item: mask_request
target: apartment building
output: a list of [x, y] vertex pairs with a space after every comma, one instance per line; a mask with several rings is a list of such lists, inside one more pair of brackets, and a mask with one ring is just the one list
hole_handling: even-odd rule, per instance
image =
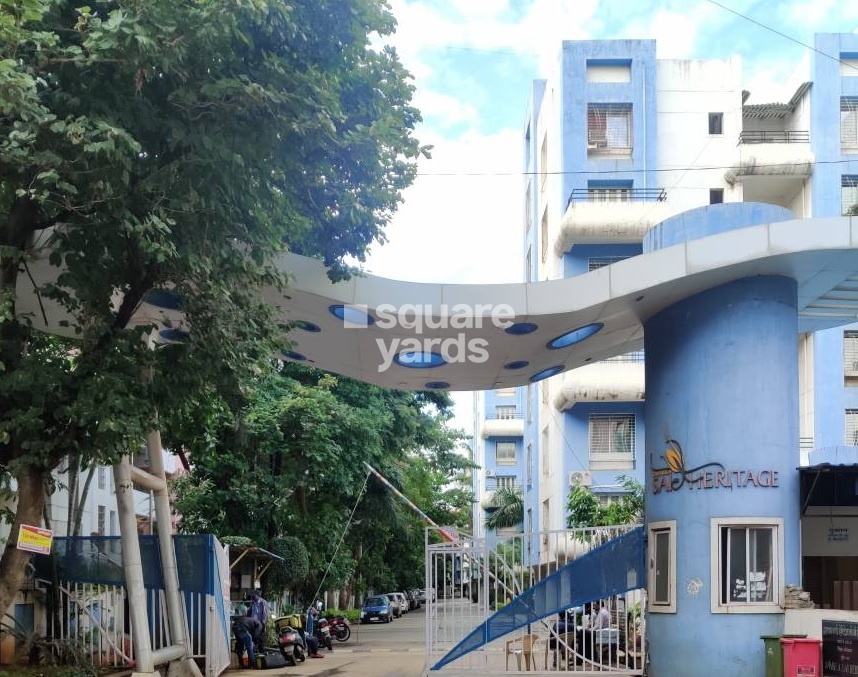
[[[858, 204], [858, 36], [851, 34], [817, 34], [808, 73], [796, 72], [796, 81], [779, 102], [759, 102], [744, 88], [741, 58], [694, 60], [657, 59], [655, 40], [564, 41], [551, 77], [533, 82], [522, 132], [524, 279], [533, 282], [586, 275], [641, 252], [644, 235], [656, 224], [689, 210], [712, 204], [739, 202], [781, 206], [795, 217], [840, 216]], [[577, 482], [590, 487], [605, 503], [618, 493], [621, 474], [644, 482], [644, 356], [642, 335], [633, 337], [639, 349], [607, 360], [594, 353], [590, 364], [516, 389], [477, 393], [474, 412], [476, 460], [482, 466], [474, 521], [477, 534], [492, 508], [491, 490], [501, 484], [523, 487], [526, 514], [521, 527], [526, 533], [563, 528], [569, 487]], [[799, 335], [800, 449], [796, 449], [795, 464], [819, 463], [835, 453], [858, 457], [858, 324]], [[808, 310], [816, 319], [858, 317], [858, 310], [834, 295]], [[507, 407], [513, 407], [517, 418], [502, 419]]]

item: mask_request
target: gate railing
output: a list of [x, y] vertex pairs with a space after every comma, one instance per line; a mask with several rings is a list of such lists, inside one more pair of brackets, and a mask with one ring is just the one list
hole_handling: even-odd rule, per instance
[[[479, 540], [460, 533], [457, 541], [434, 543], [431, 527], [426, 533], [426, 587], [435, 589], [435, 594], [426, 594], [426, 657], [429, 668], [435, 665], [465, 638], [507, 604], [569, 563], [631, 530], [632, 525], [542, 532], [502, 538], [492, 534]], [[643, 675], [645, 636], [643, 613], [645, 591], [639, 588], [621, 594], [609, 595], [594, 593], [592, 602], [540, 620], [472, 651], [439, 670], [447, 674], [465, 671], [483, 674], [522, 671], [553, 673], [557, 671], [606, 672], [628, 675]], [[607, 628], [595, 629], [597, 612], [602, 605], [605, 609], [599, 622]], [[545, 593], [552, 594], [550, 583]]]

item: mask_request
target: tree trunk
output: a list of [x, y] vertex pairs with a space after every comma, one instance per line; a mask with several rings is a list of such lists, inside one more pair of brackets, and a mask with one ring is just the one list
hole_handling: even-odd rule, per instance
[[23, 465], [14, 475], [17, 483], [17, 504], [15, 516], [12, 522], [10, 535], [0, 562], [0, 612], [4, 613], [9, 609], [25, 580], [26, 567], [30, 558], [30, 554], [16, 548], [19, 530], [22, 524], [37, 526], [42, 524], [43, 507], [45, 502], [44, 491], [45, 471]]
[[[88, 470], [87, 476], [80, 494], [77, 498], [74, 515], [69, 514], [69, 536], [81, 536], [80, 532], [83, 512], [93, 477], [98, 467], [92, 464]], [[79, 470], [79, 461], [78, 463], [78, 472]]]

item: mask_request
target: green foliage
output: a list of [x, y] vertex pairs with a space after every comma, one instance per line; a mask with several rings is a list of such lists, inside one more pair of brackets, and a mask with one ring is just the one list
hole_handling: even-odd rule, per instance
[[494, 508], [486, 520], [485, 525], [487, 529], [492, 530], [515, 527], [521, 525], [524, 519], [524, 496], [520, 487], [509, 488], [505, 487], [495, 491], [492, 503]]
[[360, 619], [360, 609], [327, 609], [323, 612], [324, 618], [332, 618], [336, 616], [344, 616], [349, 623], [357, 623]]
[[644, 507], [644, 489], [643, 485], [630, 476], [620, 475], [619, 479], [624, 491], [618, 499], [605, 506], [601, 505], [597, 497], [585, 486], [578, 484], [574, 485], [570, 491], [567, 501], [567, 527], [576, 528], [621, 525], [638, 523], [642, 520]]
[[[422, 586], [423, 558], [423, 522], [384, 486], [368, 477], [363, 461], [374, 466], [424, 510], [444, 524], [464, 522], [470, 509], [470, 499], [454, 485], [469, 462], [454, 451], [460, 435], [445, 428], [450, 404], [448, 397], [386, 390], [297, 365], [282, 365], [278, 372], [258, 377], [243, 388], [243, 396], [228, 403], [232, 418], [223, 417], [208, 438], [188, 424], [177, 428], [171, 443], [186, 448], [194, 463], [190, 474], [175, 481], [176, 507], [183, 516], [181, 530], [244, 535], [256, 544], [277, 551], [278, 539], [287, 538], [296, 548], [299, 540], [309, 555], [309, 570], [298, 577], [300, 565], [290, 565], [265, 584], [267, 589], [295, 588], [308, 603], [324, 578], [324, 588], [391, 589]], [[335, 550], [353, 509], [355, 515], [340, 548]]]
[[[282, 327], [259, 293], [262, 286], [285, 286], [287, 276], [275, 266], [275, 257], [287, 249], [323, 259], [335, 279], [347, 274], [346, 259], [363, 260], [367, 246], [384, 240], [383, 231], [414, 175], [417, 157], [427, 152], [412, 135], [420, 116], [410, 103], [413, 87], [393, 50], [372, 46], [371, 37], [390, 34], [396, 22], [381, 0], [235, 0], [228, 7], [215, 0], [193, 2], [100, 0], [88, 7], [74, 0], [20, 0], [0, 3], [0, 365], [0, 466], [11, 475], [50, 471], [65, 457], [83, 456], [107, 463], [136, 446], [156, 424], [182, 449], [212, 451], [236, 469], [254, 467], [252, 458], [232, 462], [223, 442], [248, 374], [260, 378], [270, 367], [268, 356], [283, 346]], [[147, 341], [157, 316], [142, 305], [149, 291], [173, 288], [192, 331], [188, 342], [149, 351]], [[198, 486], [191, 499], [196, 526], [229, 526], [228, 508], [238, 502], [255, 503], [258, 496], [244, 489], [237, 474], [228, 503], [206, 502], [211, 484]], [[20, 277], [30, 279], [33, 252], [40, 250], [62, 271], [57, 280], [38, 276], [38, 311], [25, 316], [16, 296]], [[320, 438], [306, 450], [310, 462], [330, 465], [339, 451], [320, 424]], [[285, 418], [306, 412], [309, 427], [330, 412], [323, 392], [315, 392]], [[75, 340], [74, 347], [33, 330], [49, 322]], [[355, 477], [331, 471], [326, 483], [354, 491]], [[269, 538], [280, 531], [266, 528], [268, 503], [250, 517]], [[253, 434], [265, 422], [249, 416], [231, 437]], [[265, 469], [255, 469], [257, 491], [269, 491]], [[1, 577], [22, 576], [21, 567], [8, 567], [3, 559]], [[261, 454], [270, 457], [278, 435], [271, 433]], [[287, 500], [282, 491], [273, 490], [275, 501]], [[313, 442], [307, 428], [301, 439]]]

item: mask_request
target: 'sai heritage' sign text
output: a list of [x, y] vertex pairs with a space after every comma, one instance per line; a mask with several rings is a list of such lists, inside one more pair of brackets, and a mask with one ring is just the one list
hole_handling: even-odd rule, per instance
[[663, 458], [667, 465], [663, 467], [652, 467], [652, 494], [676, 491], [685, 486], [690, 490], [735, 489], [750, 487], [765, 488], [778, 488], [778, 470], [727, 469], [723, 464], [716, 462], [707, 463], [690, 469], [686, 468], [681, 446], [678, 441], [668, 438], [665, 442], [666, 446]]

